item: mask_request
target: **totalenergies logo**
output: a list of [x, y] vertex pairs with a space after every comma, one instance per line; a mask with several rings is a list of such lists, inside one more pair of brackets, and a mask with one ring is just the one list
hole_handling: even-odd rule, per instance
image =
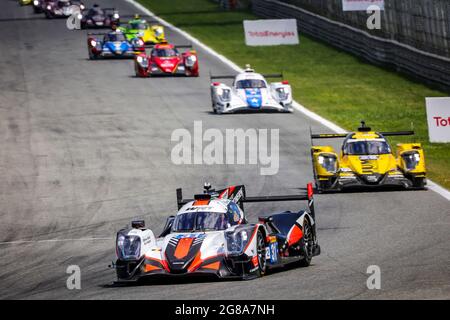
[[450, 117], [446, 118], [440, 117], [433, 117], [433, 118], [435, 121], [437, 127], [445, 127], [450, 126]]

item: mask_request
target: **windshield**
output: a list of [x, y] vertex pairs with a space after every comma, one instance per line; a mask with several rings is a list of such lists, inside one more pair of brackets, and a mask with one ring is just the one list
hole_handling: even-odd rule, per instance
[[177, 215], [173, 224], [173, 231], [176, 232], [206, 231], [223, 230], [227, 229], [229, 224], [227, 217], [225, 213], [205, 212], [189, 212]]
[[264, 81], [263, 80], [255, 79], [248, 79], [246, 80], [241, 80], [237, 82], [236, 87], [239, 89], [258, 88], [266, 88], [266, 85]]
[[145, 30], [147, 29], [147, 24], [143, 23], [130, 23], [130, 29]]
[[173, 57], [178, 55], [178, 51], [176, 49], [168, 48], [160, 49], [160, 48], [158, 49], [153, 49], [152, 52], [152, 56], [159, 57]]
[[344, 153], [350, 155], [373, 155], [390, 154], [391, 150], [389, 144], [385, 141], [358, 141], [354, 142], [348, 142], [344, 148]]
[[120, 41], [126, 41], [125, 36], [121, 33], [115, 33], [117, 34], [112, 33], [107, 35], [105, 41], [109, 41], [113, 42]]

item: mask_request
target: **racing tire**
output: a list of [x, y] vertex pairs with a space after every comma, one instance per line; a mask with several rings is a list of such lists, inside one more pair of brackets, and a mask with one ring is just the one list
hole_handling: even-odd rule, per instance
[[314, 238], [313, 231], [312, 227], [310, 223], [307, 219], [304, 220], [303, 233], [303, 238], [302, 240], [300, 252], [303, 257], [298, 263], [298, 266], [302, 267], [306, 267], [310, 266], [313, 255], [314, 245]]
[[415, 188], [424, 189], [426, 184], [426, 179], [424, 178], [412, 178], [413, 187]]
[[89, 59], [91, 60], [95, 60], [97, 58], [95, 54], [94, 55], [90, 49], [89, 51]]
[[330, 189], [332, 185], [332, 182], [329, 180], [324, 180], [326, 181], [320, 180], [322, 181], [317, 181], [317, 188], [320, 192], [325, 191]]
[[261, 277], [265, 275], [266, 271], [267, 264], [266, 261], [266, 246], [264, 237], [260, 230], [257, 233], [256, 245], [258, 261], [258, 270], [256, 271], [256, 275], [257, 277]]

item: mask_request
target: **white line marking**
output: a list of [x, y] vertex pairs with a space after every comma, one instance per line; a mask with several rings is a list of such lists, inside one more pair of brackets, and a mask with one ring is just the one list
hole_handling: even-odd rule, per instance
[[450, 191], [432, 181], [428, 179], [427, 181], [427, 185], [428, 189], [432, 190], [448, 200], [449, 202], [450, 200]]
[[[243, 69], [227, 58], [217, 52], [188, 33], [159, 17], [142, 5], [134, 0], [124, 0], [133, 5], [147, 15], [151, 16], [161, 24], [173, 30], [203, 49], [205, 51], [233, 69], [238, 72], [243, 72]], [[330, 121], [311, 111], [299, 103], [294, 100], [293, 105], [294, 108], [308, 117], [328, 128], [336, 133], [347, 133], [348, 131]], [[428, 179], [428, 188], [450, 201], [450, 191], [442, 187]]]
[[43, 243], [64, 242], [86, 241], [101, 241], [112, 240], [115, 238], [75, 238], [73, 239], [54, 239], [34, 240], [24, 240], [10, 241], [0, 242], [0, 245], [19, 244], [24, 244]]

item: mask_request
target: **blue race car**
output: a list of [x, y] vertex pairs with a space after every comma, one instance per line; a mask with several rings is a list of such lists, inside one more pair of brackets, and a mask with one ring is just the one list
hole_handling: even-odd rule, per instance
[[[114, 30], [107, 33], [88, 33], [88, 38], [87, 42], [89, 54], [89, 58], [92, 60], [100, 58], [134, 58], [136, 54], [145, 52], [145, 42], [140, 38], [127, 39], [126, 34], [119, 30]], [[102, 41], [97, 37], [103, 35]]]

